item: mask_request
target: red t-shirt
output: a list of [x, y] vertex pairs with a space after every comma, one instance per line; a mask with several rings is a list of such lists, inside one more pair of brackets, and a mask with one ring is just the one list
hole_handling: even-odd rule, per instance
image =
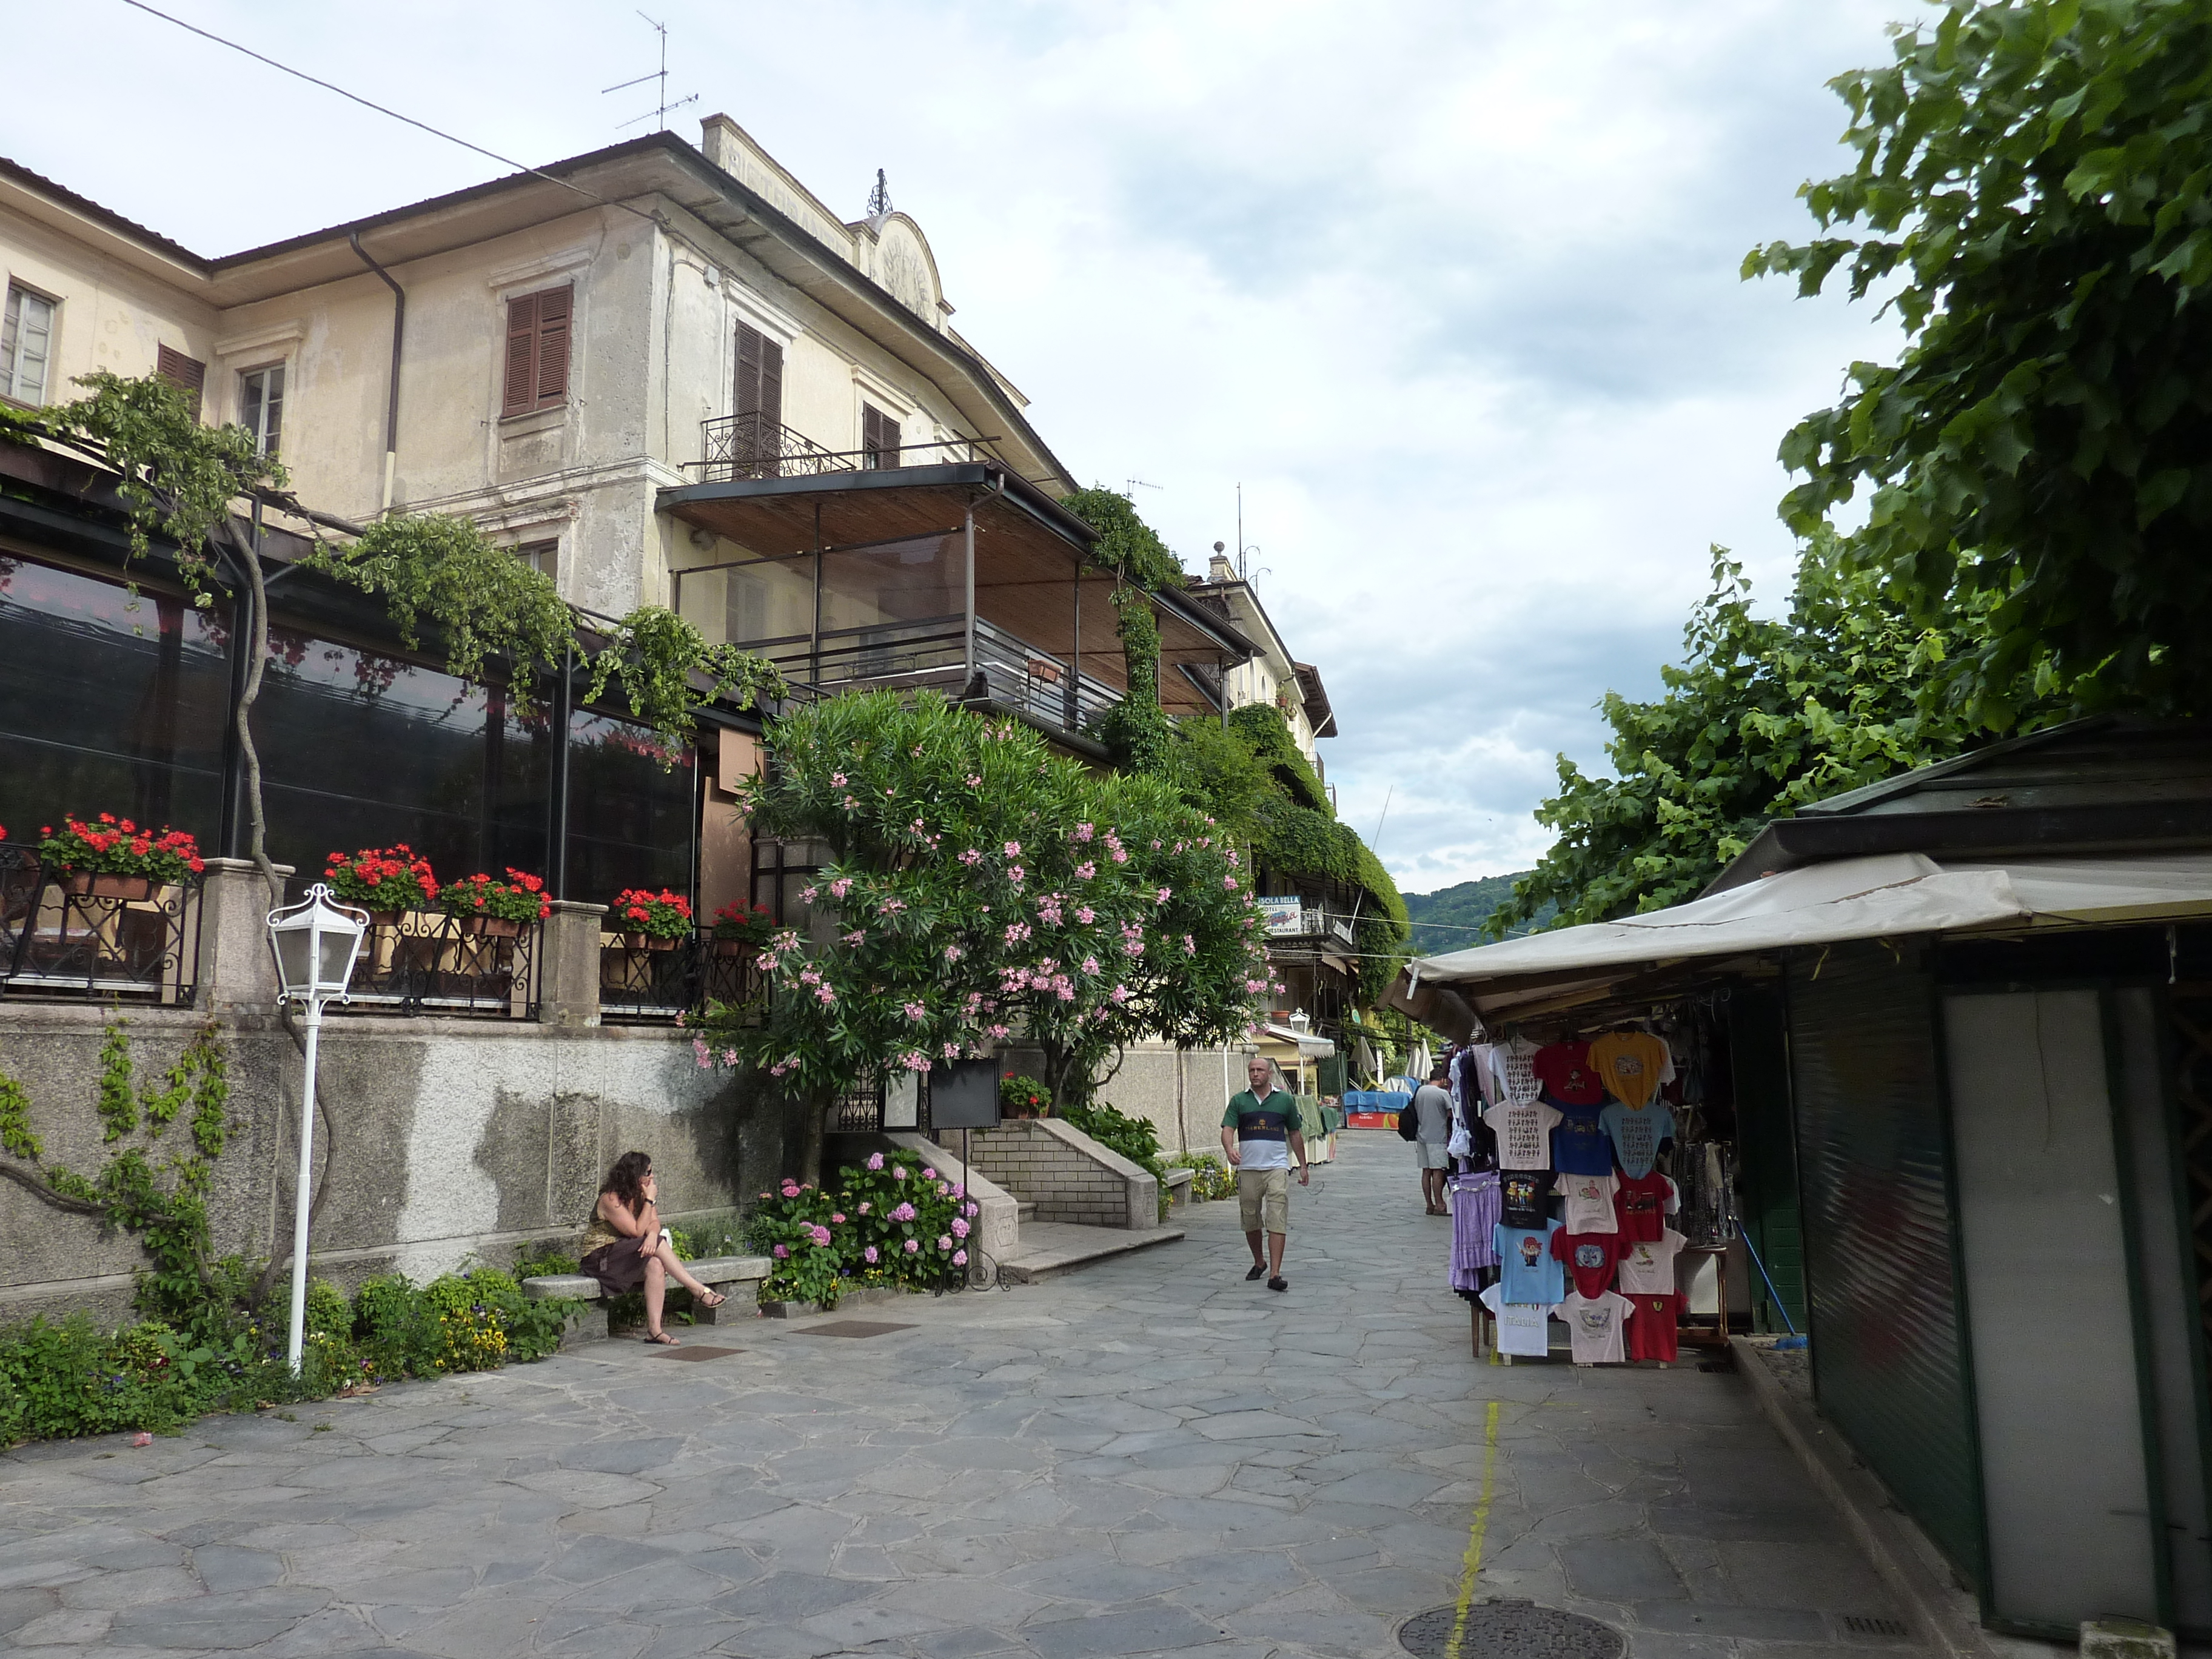
[[1565, 1264], [1580, 1295], [1595, 1302], [1610, 1289], [1623, 1245], [1618, 1233], [1569, 1234], [1563, 1229], [1552, 1236], [1551, 1252], [1554, 1258]]
[[1602, 1081], [1589, 1063], [1589, 1045], [1585, 1042], [1561, 1042], [1545, 1046], [1533, 1057], [1532, 1066], [1547, 1097], [1556, 1103], [1576, 1105], [1598, 1104], [1606, 1099]]
[[1639, 1294], [1628, 1297], [1633, 1306], [1626, 1328], [1629, 1358], [1674, 1361], [1678, 1358], [1677, 1314], [1682, 1297], [1678, 1294]]
[[1619, 1233], [1624, 1243], [1658, 1243], [1664, 1231], [1666, 1213], [1678, 1204], [1670, 1179], [1655, 1169], [1639, 1178], [1620, 1174], [1613, 1199]]

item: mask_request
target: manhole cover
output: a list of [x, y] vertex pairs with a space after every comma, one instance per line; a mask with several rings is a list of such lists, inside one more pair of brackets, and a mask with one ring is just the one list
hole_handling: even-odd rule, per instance
[[659, 1357], [672, 1360], [697, 1362], [738, 1354], [742, 1350], [731, 1347], [705, 1346], [682, 1346], [672, 1349], [664, 1348]]
[[868, 1338], [912, 1328], [911, 1325], [905, 1323], [860, 1320], [843, 1320], [802, 1329], [799, 1334], [842, 1338]]
[[[1627, 1644], [1622, 1632], [1595, 1620], [1527, 1602], [1486, 1601], [1468, 1607], [1456, 1650], [1456, 1659], [1621, 1659]], [[1446, 1606], [1419, 1613], [1407, 1620], [1399, 1630], [1399, 1644], [1417, 1659], [1444, 1659], [1454, 1653], [1452, 1637], [1459, 1616], [1455, 1607]]]

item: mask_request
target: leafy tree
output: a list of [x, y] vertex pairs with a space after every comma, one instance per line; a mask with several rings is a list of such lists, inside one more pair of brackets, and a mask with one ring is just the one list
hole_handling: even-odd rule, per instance
[[1662, 669], [1666, 694], [1654, 702], [1635, 702], [1609, 691], [1601, 707], [1613, 734], [1606, 748], [1615, 777], [1588, 777], [1563, 755], [1559, 759], [1559, 793], [1537, 809], [1537, 819], [1559, 832], [1557, 843], [1486, 925], [1493, 939], [1557, 906], [1556, 925], [1574, 925], [1662, 908], [1694, 897], [1772, 817], [1787, 816], [1803, 805], [1959, 752], [1974, 734], [1965, 715], [1925, 694], [1957, 652], [1978, 641], [1978, 614], [1924, 628], [1886, 595], [1874, 574], [1849, 569], [1837, 540], [1822, 537], [1802, 556], [1787, 616], [1771, 619], [1753, 615], [1741, 565], [1714, 549], [1711, 590], [1685, 629], [1685, 663]]
[[[1847, 569], [1873, 573], [1919, 626], [1948, 631], [1961, 647], [1930, 684], [1975, 726], [2005, 730], [2030, 699], [2066, 686], [2080, 705], [2202, 711], [2212, 690], [2212, 656], [2200, 647], [2212, 610], [2212, 13], [2198, 0], [1951, 0], [1934, 28], [1899, 27], [1891, 65], [1846, 74], [1831, 83], [1850, 106], [1853, 170], [1800, 191], [1827, 236], [1798, 246], [1778, 243], [1747, 256], [1744, 274], [1791, 273], [1808, 295], [1848, 260], [1852, 297], [1888, 288], [1910, 341], [1897, 365], [1854, 364], [1850, 394], [1796, 427], [1780, 453], [1807, 480], [1784, 500], [1784, 517], [1808, 534], [1863, 489], [1870, 518], [1849, 544]], [[1603, 910], [1680, 884], [1655, 872], [1577, 907]], [[1978, 616], [1979, 632], [1959, 641], [1951, 614]]]
[[936, 1060], [981, 1056], [1018, 1031], [1042, 1048], [1055, 1100], [1085, 1100], [1117, 1047], [1146, 1035], [1189, 1043], [1224, 1042], [1246, 1031], [1267, 981], [1243, 860], [1203, 818], [1156, 779], [1097, 777], [1013, 721], [988, 722], [936, 696], [842, 696], [785, 715], [767, 733], [768, 764], [739, 802], [761, 834], [821, 842], [829, 854], [817, 883], [801, 894], [813, 910], [808, 938], [787, 929], [760, 957], [766, 995], [750, 1007], [711, 1007], [696, 1034], [702, 1063], [757, 1068], [781, 1085], [800, 1110], [799, 1178], [817, 1178], [823, 1109], [841, 1092], [901, 1069], [924, 1073]]

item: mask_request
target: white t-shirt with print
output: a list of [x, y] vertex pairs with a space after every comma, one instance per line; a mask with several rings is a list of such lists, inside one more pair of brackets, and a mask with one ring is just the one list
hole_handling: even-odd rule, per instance
[[1484, 1121], [1497, 1136], [1498, 1166], [1509, 1170], [1542, 1170], [1550, 1168], [1551, 1152], [1550, 1131], [1564, 1118], [1560, 1111], [1539, 1099], [1494, 1106], [1483, 1114]]
[[1548, 1328], [1551, 1310], [1541, 1305], [1504, 1303], [1501, 1286], [1494, 1284], [1480, 1292], [1480, 1299], [1496, 1320], [1498, 1352], [1504, 1354], [1522, 1357], [1546, 1357], [1550, 1350]]
[[1595, 1299], [1571, 1291], [1557, 1307], [1557, 1316], [1567, 1323], [1570, 1331], [1572, 1361], [1577, 1364], [1626, 1363], [1626, 1323], [1635, 1304], [1616, 1291], [1608, 1290]]
[[1684, 1236], [1671, 1228], [1663, 1230], [1660, 1241], [1635, 1243], [1627, 1246], [1617, 1266], [1616, 1283], [1620, 1291], [1631, 1296], [1673, 1294], [1676, 1291], [1675, 1257], [1687, 1243]]
[[1565, 1199], [1564, 1222], [1565, 1231], [1571, 1234], [1605, 1233], [1619, 1231], [1619, 1222], [1613, 1200], [1619, 1183], [1614, 1175], [1560, 1174], [1554, 1190]]

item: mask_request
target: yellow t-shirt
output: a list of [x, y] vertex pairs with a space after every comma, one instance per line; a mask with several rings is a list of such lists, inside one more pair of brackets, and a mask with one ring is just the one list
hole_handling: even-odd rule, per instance
[[1664, 1042], [1656, 1036], [1638, 1030], [1609, 1032], [1593, 1040], [1589, 1046], [1589, 1063], [1610, 1094], [1632, 1109], [1641, 1109], [1650, 1103], [1661, 1085], [1671, 1059]]

